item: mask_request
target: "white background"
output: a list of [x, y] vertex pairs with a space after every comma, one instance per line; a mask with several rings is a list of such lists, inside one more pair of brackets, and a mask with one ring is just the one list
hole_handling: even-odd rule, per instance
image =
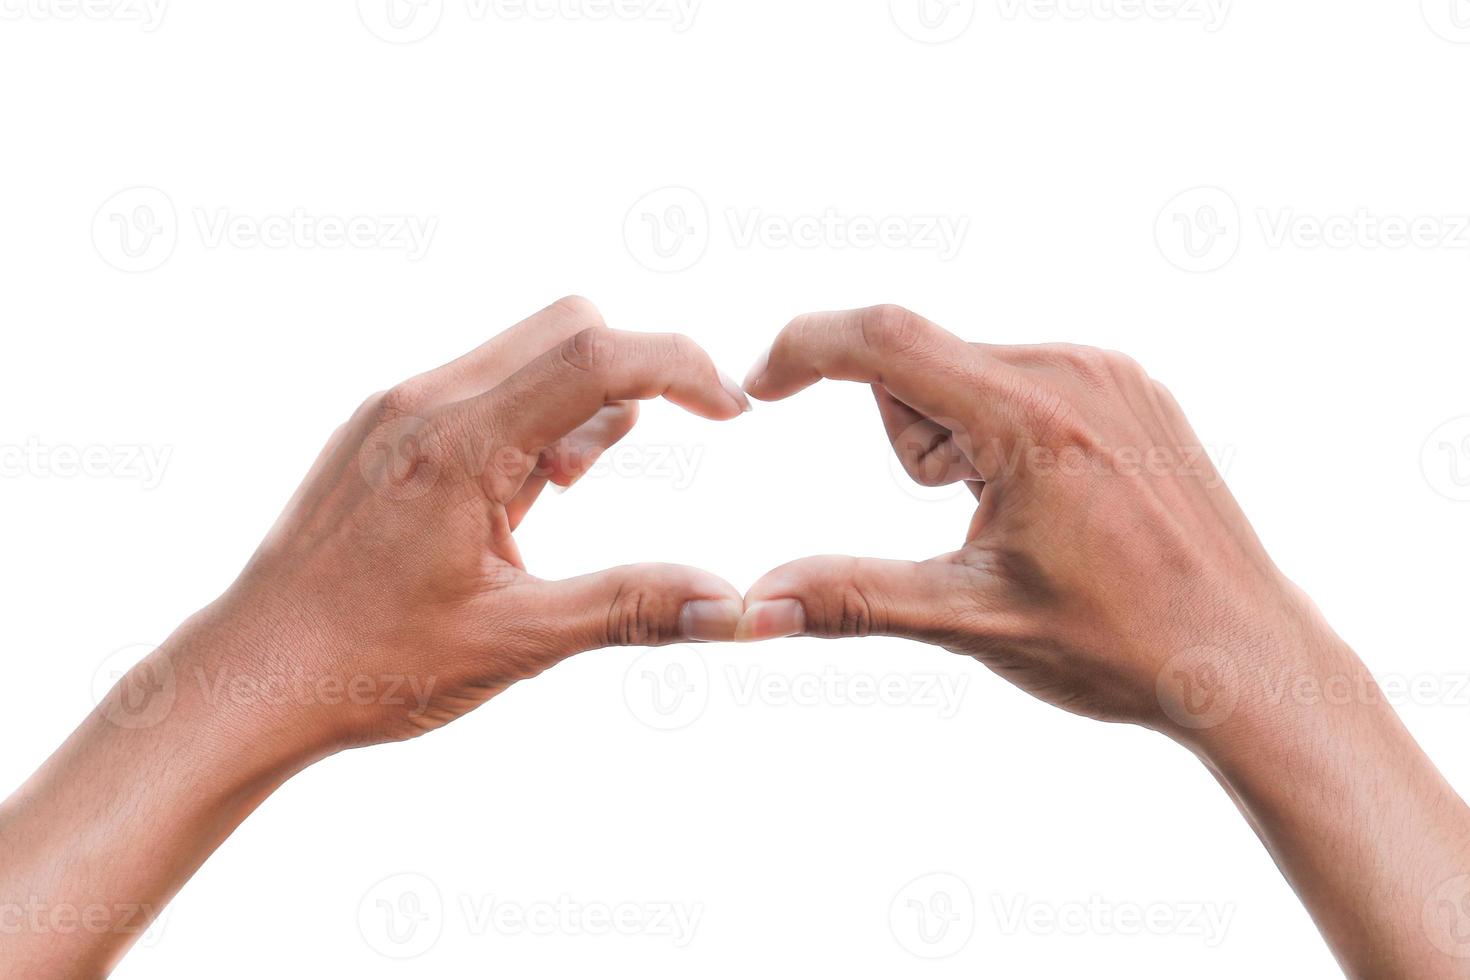
[[[588, 294], [616, 328], [687, 331], [737, 378], [793, 314], [898, 301], [977, 341], [1077, 341], [1129, 351], [1176, 392], [1281, 566], [1312, 594], [1379, 677], [1427, 679], [1429, 694], [1401, 705], [1405, 720], [1458, 788], [1470, 791], [1464, 557], [1470, 544], [1470, 404], [1465, 167], [1470, 8], [1427, 2], [1252, 4], [1156, 3], [1138, 18], [1103, 0], [1054, 8], [993, 0], [934, 7], [929, 31], [911, 0], [705, 0], [683, 24], [650, 0], [597, 20], [568, 7], [539, 18], [464, 0], [432, 1], [395, 33], [382, 3], [170, 3], [155, 22], [120, 0], [87, 17], [49, 0], [0, 0], [0, 325], [0, 532], [5, 681], [0, 782], [17, 786], [90, 709], [94, 676], [154, 644], [229, 584], [334, 426], [368, 393], [453, 356], [566, 292]], [[613, 650], [577, 658], [424, 740], [337, 756], [297, 778], [263, 806], [189, 884], [119, 976], [565, 976], [1334, 977], [1332, 957], [1245, 823], [1199, 763], [1156, 735], [1074, 719], [1022, 696], [972, 662], [904, 641], [874, 640], [683, 650], [686, 727], [662, 732], [647, 693], [669, 661]], [[555, 577], [642, 559], [697, 563], [745, 588], [770, 566], [810, 553], [922, 557], [956, 546], [967, 523], [965, 498], [933, 499], [896, 479], [868, 392], [832, 383], [722, 426], [652, 406], [620, 457], [638, 476], [602, 475], [541, 503], [518, 537], [533, 571]], [[669, 906], [700, 917], [691, 942], [654, 925], [635, 935], [512, 934], [481, 915], [490, 904], [530, 909], [562, 899], [580, 908]], [[863, 249], [832, 229], [802, 247], [740, 234], [753, 211], [777, 229], [830, 212], [846, 219], [963, 220], [962, 249], [948, 258], [919, 239]], [[434, 228], [422, 255], [387, 237], [332, 249], [300, 232], [260, 245], [247, 232], [298, 211], [310, 221], [409, 216]], [[840, 680], [897, 678], [914, 695], [900, 705], [746, 695], [746, 681], [797, 682], [826, 672]], [[1337, 218], [1434, 219], [1403, 248]], [[949, 895], [950, 932], [919, 937], [912, 905]], [[384, 908], [411, 893], [424, 911], [416, 932], [386, 933]], [[1163, 936], [1110, 927], [1107, 915], [1135, 909], [1163, 918]], [[921, 694], [937, 678], [963, 694], [952, 717]], [[126, 463], [132, 446], [168, 456], [160, 475]], [[96, 446], [90, 475], [68, 475], [67, 452]], [[1332, 248], [1310, 240], [1314, 222], [1347, 231]], [[673, 450], [698, 461], [690, 481], [665, 465]], [[1222, 936], [1192, 917], [1202, 910], [1229, 921]]]

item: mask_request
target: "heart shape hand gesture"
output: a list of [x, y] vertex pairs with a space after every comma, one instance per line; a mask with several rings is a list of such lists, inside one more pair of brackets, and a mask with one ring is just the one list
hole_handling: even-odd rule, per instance
[[[1282, 704], [1283, 678], [1376, 691], [1369, 672], [1271, 562], [1171, 396], [1125, 356], [1080, 347], [971, 345], [899, 307], [804, 316], [790, 323], [739, 389], [686, 337], [613, 332], [584, 300], [565, 299], [453, 362], [370, 398], [336, 434], [236, 583], [130, 672], [7, 807], [3, 848], [11, 896], [44, 893], [65, 904], [108, 894], [164, 902], [248, 812], [295, 771], [342, 748], [409, 737], [443, 724], [575, 653], [611, 645], [886, 634], [932, 643], [972, 657], [1035, 696], [1085, 716], [1161, 729], [1204, 759], [1267, 842], [1355, 976], [1441, 976], [1453, 934], [1427, 930], [1420, 913], [1463, 891], [1467, 811], [1382, 701]], [[547, 484], [570, 485], [635, 424], [639, 400], [661, 396], [709, 420], [732, 419], [757, 400], [782, 400], [825, 378], [870, 384], [896, 454], [920, 483], [968, 483], [979, 503], [958, 550], [920, 563], [826, 556], [798, 560], [764, 575], [746, 595], [707, 571], [666, 565], [635, 565], [553, 583], [528, 573], [512, 534]], [[118, 928], [57, 943], [43, 932], [10, 937], [9, 957], [27, 975], [101, 975], [135, 936]], [[215, 699], [211, 692], [283, 676], [308, 697]], [[50, 839], [86, 852], [58, 882]], [[163, 862], [153, 846], [164, 836], [178, 842]], [[1380, 951], [1399, 950], [1391, 969]]]
[[401, 675], [434, 681], [425, 698], [404, 704], [293, 705], [274, 722], [281, 739], [308, 737], [310, 753], [414, 735], [452, 720], [505, 688], [579, 652], [610, 645], [887, 634], [917, 639], [972, 656], [1035, 695], [1088, 716], [1140, 723], [1182, 734], [1214, 726], [1238, 691], [1229, 675], [1256, 651], [1302, 629], [1314, 614], [1276, 572], [1169, 394], [1124, 356], [1069, 346], [1006, 347], [966, 343], [912, 313], [894, 307], [800, 317], [784, 330], [745, 383], [758, 400], [781, 400], [824, 378], [871, 384], [896, 452], [915, 479], [928, 484], [968, 481], [979, 507], [958, 551], [918, 563], [835, 557], [806, 558], [770, 572], [745, 595], [713, 574], [681, 566], [635, 565], [562, 582], [542, 581], [526, 571], [512, 534], [548, 482], [568, 486], [633, 426], [639, 399], [662, 396], [707, 419], [731, 419], [750, 408], [745, 395], [686, 337], [610, 331], [589, 302], [562, 300], [457, 360], [372, 398], [339, 430], [237, 583], [188, 627], [208, 639], [162, 652], [206, 675], [259, 660], [259, 622], [272, 623], [271, 662], [305, 678]]

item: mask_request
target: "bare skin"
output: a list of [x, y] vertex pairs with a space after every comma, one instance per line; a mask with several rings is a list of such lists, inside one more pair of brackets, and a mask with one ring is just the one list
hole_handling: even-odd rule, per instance
[[918, 563], [820, 556], [772, 570], [749, 591], [738, 637], [896, 635], [929, 642], [976, 659], [1034, 696], [1082, 716], [1157, 729], [1197, 753], [1235, 800], [1311, 912], [1347, 975], [1422, 980], [1470, 975], [1470, 811], [1415, 743], [1354, 653], [1336, 636], [1307, 597], [1276, 569], [1169, 393], [1124, 355], [1071, 346], [1008, 347], [966, 343], [905, 309], [887, 308], [801, 317], [785, 329], [745, 382], [753, 398], [783, 400], [824, 378], [871, 384], [893, 445], [912, 476], [928, 485], [968, 480], [979, 501], [960, 550]]
[[[1361, 663], [1268, 557], [1170, 396], [1126, 357], [1083, 348], [974, 346], [897, 307], [803, 317], [786, 329], [746, 382], [755, 398], [778, 401], [826, 377], [871, 384], [896, 451], [913, 476], [928, 484], [968, 481], [980, 504], [959, 551], [917, 564], [821, 556], [771, 571], [743, 597], [724, 580], [692, 568], [638, 565], [559, 583], [528, 574], [511, 535], [547, 483], [569, 485], [634, 424], [637, 399], [663, 396], [709, 419], [731, 419], [749, 406], [741, 393], [686, 339], [610, 332], [585, 300], [558, 302], [461, 359], [368, 400], [335, 436], [237, 582], [130, 673], [45, 765], [0, 810], [0, 977], [104, 976], [186, 880], [269, 793], [313, 762], [345, 748], [410, 737], [444, 724], [574, 653], [610, 645], [881, 633], [931, 642], [975, 658], [1037, 697], [1088, 717], [1155, 728], [1189, 748], [1215, 773], [1295, 886], [1348, 974], [1369, 979], [1470, 977], [1470, 813], [1409, 736]], [[1350, 698], [1306, 698], [1312, 683]]]
[[0, 810], [0, 976], [32, 979], [104, 976], [202, 862], [265, 797], [309, 764], [342, 749], [416, 736], [463, 715], [511, 685], [579, 652], [619, 644], [654, 645], [689, 639], [730, 639], [742, 608], [739, 591], [716, 576], [687, 567], [636, 565], [562, 582], [541, 581], [526, 571], [511, 534], [548, 481], [567, 486], [633, 426], [637, 400], [662, 396], [710, 420], [734, 419], [749, 402], [685, 337], [610, 332], [587, 302], [568, 298], [456, 361], [368, 400], [334, 436], [243, 574], [219, 600], [197, 614], [127, 676], [54, 755]]

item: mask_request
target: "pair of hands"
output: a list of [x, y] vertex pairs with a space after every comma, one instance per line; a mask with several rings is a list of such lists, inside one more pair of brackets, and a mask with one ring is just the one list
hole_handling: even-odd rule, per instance
[[687, 337], [611, 331], [588, 301], [569, 297], [456, 360], [371, 398], [337, 431], [238, 582], [190, 625], [196, 641], [170, 656], [208, 660], [192, 667], [248, 673], [263, 668], [308, 679], [406, 677], [433, 680], [426, 702], [402, 698], [350, 698], [248, 719], [253, 736], [293, 741], [291, 753], [314, 754], [415, 735], [453, 720], [508, 687], [576, 653], [606, 646], [884, 634], [914, 638], [969, 655], [1043, 700], [1091, 717], [1144, 724], [1186, 739], [1221, 722], [1220, 706], [1240, 698], [1226, 683], [1313, 618], [1310, 608], [1274, 568], [1169, 394], [1127, 357], [1071, 346], [1009, 347], [967, 343], [899, 307], [803, 316], [784, 329], [744, 383], [748, 395], [767, 402], [787, 398], [823, 378], [870, 383], [895, 450], [914, 478], [929, 485], [967, 480], [979, 505], [958, 551], [918, 563], [839, 557], [808, 558], [771, 571], [745, 595], [713, 574], [687, 567], [640, 564], [561, 582], [541, 581], [526, 570], [512, 534], [547, 484], [570, 485], [635, 424], [638, 400], [661, 396], [712, 421], [734, 418], [751, 407], [745, 395]]
[[[314, 760], [348, 747], [410, 737], [456, 718], [513, 684], [579, 652], [611, 645], [880, 633], [915, 638], [973, 657], [1032, 694], [1078, 714], [1158, 728], [1192, 749], [1220, 780], [1307, 906], [1351, 977], [1465, 977], [1470, 947], [1470, 812], [1408, 734], [1362, 664], [1271, 562], [1169, 394], [1124, 356], [1070, 346], [1006, 347], [968, 343], [897, 307], [799, 317], [781, 333], [740, 390], [687, 338], [613, 332], [584, 300], [562, 300], [458, 360], [369, 399], [335, 435], [239, 580], [128, 675], [0, 812], [0, 907], [43, 896], [48, 908], [159, 909], [261, 800]], [[570, 485], [635, 424], [638, 400], [662, 396], [710, 420], [735, 418], [755, 399], [782, 400], [825, 378], [871, 384], [894, 448], [914, 478], [931, 485], [966, 480], [979, 504], [957, 551], [919, 563], [818, 556], [770, 572], [745, 595], [714, 575], [682, 566], [633, 566], [555, 583], [528, 574], [512, 534], [548, 483]], [[60, 936], [47, 928], [0, 936], [0, 976], [104, 975], [136, 935], [126, 919], [103, 932]], [[180, 676], [210, 682], [293, 679], [308, 696], [212, 699]], [[1360, 692], [1350, 699], [1297, 696], [1299, 681], [1309, 689]]]

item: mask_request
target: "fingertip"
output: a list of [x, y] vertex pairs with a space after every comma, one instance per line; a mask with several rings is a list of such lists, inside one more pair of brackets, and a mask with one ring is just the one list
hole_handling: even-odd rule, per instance
[[753, 407], [745, 392], [727, 375], [722, 371], [717, 374], [721, 385], [742, 414], [753, 411]]
[[682, 607], [679, 618], [679, 632], [686, 639], [707, 642], [726, 642], [734, 640], [744, 611], [743, 600], [727, 599], [700, 599], [687, 601]]
[[769, 346], [758, 358], [747, 373], [743, 385], [744, 390], [756, 397], [760, 397], [756, 390], [759, 383], [762, 379], [769, 365], [771, 350]]
[[756, 642], [799, 635], [804, 632], [806, 623], [804, 606], [799, 600], [788, 598], [755, 602], [745, 608], [735, 628], [733, 638], [738, 642]]

